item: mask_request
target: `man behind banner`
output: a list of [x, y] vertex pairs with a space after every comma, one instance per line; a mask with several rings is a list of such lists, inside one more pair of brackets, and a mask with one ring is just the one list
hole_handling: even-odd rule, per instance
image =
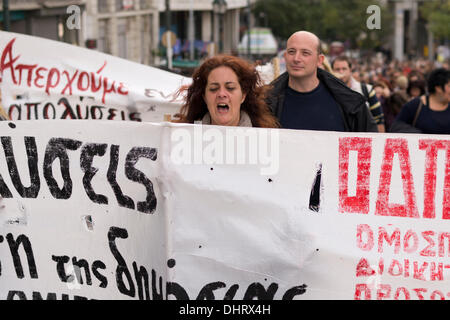
[[366, 105], [364, 97], [347, 87], [343, 82], [319, 67], [325, 58], [321, 51], [320, 39], [312, 33], [305, 31], [298, 31], [288, 39], [286, 51], [284, 55], [286, 62], [287, 71], [272, 82], [267, 102], [283, 128], [294, 129], [357, 132], [378, 132], [377, 126]]

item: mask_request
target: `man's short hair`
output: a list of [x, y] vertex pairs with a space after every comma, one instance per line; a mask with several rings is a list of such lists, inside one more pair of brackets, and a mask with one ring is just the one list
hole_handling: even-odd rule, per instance
[[346, 61], [350, 69], [352, 68], [352, 65], [350, 59], [345, 55], [341, 55], [337, 57], [333, 60], [332, 65], [333, 70], [334, 68], [334, 63], [337, 61]]
[[319, 37], [318, 40], [318, 50], [317, 48], [318, 52], [318, 55], [322, 54], [322, 43]]
[[450, 80], [450, 70], [447, 70], [443, 68], [439, 68], [432, 71], [429, 76], [427, 85], [429, 94], [430, 93], [435, 93], [435, 89], [437, 86], [442, 88], [442, 90], [445, 90], [445, 86]]

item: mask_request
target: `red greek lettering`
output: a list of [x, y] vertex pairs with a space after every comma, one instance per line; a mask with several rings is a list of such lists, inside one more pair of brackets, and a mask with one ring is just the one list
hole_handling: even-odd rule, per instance
[[[419, 238], [415, 232], [411, 230], [408, 230], [404, 237], [404, 251], [407, 253], [411, 253], [415, 252], [418, 248], [419, 242]], [[413, 244], [411, 245], [409, 240], [412, 238], [413, 240]]]
[[72, 95], [72, 85], [75, 79], [78, 74], [79, 71], [77, 69], [76, 71], [72, 78], [69, 75], [68, 71], [63, 71], [63, 75], [65, 75], [67, 79], [67, 83], [65, 87], [63, 89], [61, 93], [61, 94], [65, 94], [66, 90], [69, 89], [69, 95]]
[[424, 205], [423, 218], [435, 218], [435, 201], [436, 183], [436, 179], [437, 161], [438, 149], [442, 149], [446, 148], [447, 142], [442, 140], [435, 140], [428, 139], [424, 140], [419, 140], [419, 149], [426, 151], [425, 167], [424, 180]]
[[361, 258], [357, 265], [356, 270], [356, 276], [358, 277], [371, 276], [377, 273], [376, 272], [373, 268], [372, 269], [368, 262], [367, 259], [363, 258]]
[[48, 69], [44, 67], [39, 67], [36, 71], [36, 77], [34, 83], [35, 86], [39, 88], [43, 88], [44, 86], [44, 84], [41, 85], [37, 83], [40, 79], [44, 79], [44, 76], [42, 75], [41, 74], [42, 71], [47, 71]]
[[423, 231], [422, 234], [423, 238], [430, 244], [420, 252], [420, 255], [423, 256], [428, 256], [433, 257], [437, 254], [435, 253], [437, 252], [429, 250], [431, 249], [435, 246], [435, 242], [434, 241], [431, 237], [435, 235], [435, 232], [431, 231]]
[[422, 293], [428, 292], [427, 291], [427, 289], [423, 288], [415, 288], [412, 290], [416, 292], [414, 293], [416, 293], [418, 298], [420, 299], [418, 300], [423, 300], [425, 299]]
[[361, 300], [361, 297], [363, 293], [364, 295], [364, 299], [367, 300], [371, 300], [371, 291], [367, 284], [357, 284], [356, 286], [354, 298], [356, 300]]
[[406, 278], [410, 276], [409, 271], [409, 261], [410, 260], [406, 259], [404, 261], [404, 277], [406, 277]]
[[[361, 224], [357, 226], [357, 245], [361, 250], [368, 251], [372, 250], [372, 249], [374, 245], [374, 235], [372, 230], [369, 225], [365, 224]], [[363, 234], [366, 234], [366, 239], [367, 239], [364, 243], [363, 238]]]
[[[85, 91], [89, 89], [90, 85], [90, 78], [88, 73], [84, 71], [82, 72], [81, 72], [78, 78], [77, 87], [80, 91]], [[86, 86], [83, 86], [84, 79], [88, 80]]]
[[[339, 139], [339, 212], [359, 213], [366, 214], [369, 212], [369, 201], [370, 179], [371, 147], [372, 138], [347, 137]], [[356, 196], [348, 196], [348, 178], [349, 154], [352, 149], [358, 152], [357, 171]]]
[[400, 240], [400, 231], [397, 227], [390, 237], [388, 236], [387, 232], [384, 227], [379, 227], [378, 242], [378, 252], [381, 253], [383, 252], [383, 247], [384, 239], [391, 247], [395, 240], [395, 246], [394, 251], [397, 255], [399, 253], [401, 241]]
[[[55, 68], [51, 68], [48, 75], [47, 80], [47, 82], [45, 91], [49, 96], [50, 94], [50, 88], [54, 88], [59, 84], [60, 78], [60, 74], [59, 70]], [[57, 79], [53, 82], [52, 81], [54, 75], [57, 75]]]
[[425, 271], [428, 266], [428, 262], [424, 262], [420, 268], [419, 267], [419, 262], [415, 261], [413, 263], [414, 269], [414, 273], [413, 277], [414, 279], [426, 281], [424, 274]]
[[438, 299], [441, 300], [445, 300], [445, 296], [444, 295], [441, 291], [437, 290], [436, 290], [434, 291], [433, 291], [430, 298], [432, 299], [430, 300], [434, 300]]
[[33, 65], [28, 65], [20, 64], [16, 66], [16, 70], [20, 71], [19, 72], [19, 85], [21, 84], [22, 80], [22, 70], [26, 70], [28, 71], [27, 80], [27, 86], [30, 87], [31, 87], [32, 81], [32, 77], [33, 71], [37, 66], [37, 64]]
[[[393, 276], [398, 276], [402, 275], [403, 271], [403, 267], [399, 261], [395, 259], [393, 259], [388, 270], [388, 273]], [[397, 268], [397, 271], [395, 271], [395, 268]]]
[[[8, 43], [3, 51], [0, 64], [0, 76], [1, 74], [0, 83], [2, 79], [6, 70], [9, 69], [11, 74], [11, 78], [14, 84], [17, 84], [17, 82], [14, 69], [14, 63], [19, 59], [20, 55], [14, 58], [13, 57], [12, 48], [16, 38], [14, 38]], [[9, 59], [7, 63], [6, 61], [7, 57]]]
[[102, 82], [102, 76], [99, 77], [98, 86], [97, 86], [95, 81], [96, 75], [95, 73], [91, 72], [91, 91], [94, 93], [100, 90]]
[[[414, 187], [409, 154], [407, 140], [398, 138], [399, 139], [386, 139], [386, 142], [384, 152], [384, 158], [382, 164], [379, 182], [379, 189], [375, 213], [377, 215], [419, 218], [418, 210], [416, 205]], [[405, 204], [389, 204], [389, 195], [394, 154], [396, 153], [399, 155], [399, 159], [405, 200]]]
[[447, 141], [447, 146], [446, 163], [445, 176], [444, 185], [443, 206], [443, 219], [450, 219], [450, 141]]
[[410, 300], [410, 294], [408, 290], [404, 287], [398, 287], [396, 291], [394, 297], [395, 300], [399, 300], [401, 292], [404, 296], [404, 300]]
[[127, 95], [128, 93], [128, 91], [123, 89], [125, 89], [125, 88], [123, 83], [121, 82], [120, 81], [118, 89], [118, 93], [122, 95]]
[[379, 287], [377, 291], [377, 300], [388, 299], [390, 299], [389, 298], [391, 294], [391, 286], [388, 284], [381, 284], [377, 287]]
[[442, 281], [443, 279], [443, 263], [439, 263], [436, 268], [436, 264], [437, 263], [433, 262], [431, 264], [430, 276], [430, 280], [433, 281]]
[[103, 90], [102, 103], [105, 103], [105, 98], [106, 94], [113, 92], [116, 93], [115, 85], [115, 81], [114, 80], [110, 88], [108, 88], [108, 78], [106, 77], [104, 78], [103, 79]]
[[448, 249], [449, 253], [448, 256], [450, 256], [450, 233], [440, 233], [439, 238], [439, 257], [444, 257], [445, 255], [445, 243], [444, 238], [447, 238], [447, 240], [449, 251]]

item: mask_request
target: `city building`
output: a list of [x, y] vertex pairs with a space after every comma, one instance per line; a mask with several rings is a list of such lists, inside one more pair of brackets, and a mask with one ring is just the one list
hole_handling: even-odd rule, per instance
[[[192, 60], [197, 60], [211, 52], [237, 53], [238, 45], [244, 33], [253, 23], [253, 19], [249, 13], [249, 7], [258, 0], [9, 0], [10, 24], [9, 31], [27, 34], [65, 42], [94, 49], [140, 63], [152, 65], [165, 58], [164, 49], [161, 43], [161, 36], [167, 29], [167, 13], [170, 12], [170, 29], [177, 36], [174, 48], [174, 58]], [[79, 24], [75, 27], [67, 22], [74, 13]], [[0, 28], [4, 30], [2, 12], [0, 12]], [[168, 1], [169, 7], [165, 7]]]
[[389, 4], [391, 9], [394, 14], [394, 31], [390, 43], [393, 53], [392, 57], [400, 61], [416, 56], [427, 56], [432, 59], [434, 58], [436, 44], [434, 43], [433, 34], [427, 29], [427, 21], [420, 15], [420, 6], [426, 1], [422, 0], [389, 0]]
[[149, 65], [153, 64], [159, 41], [158, 35], [159, 29], [159, 15], [156, 4], [157, 0], [86, 0], [87, 4], [86, 9], [85, 31], [86, 46], [106, 53], [140, 63]]
[[[249, 24], [248, 19], [248, 8], [257, 0], [169, 0], [169, 6], [171, 13], [171, 29], [177, 36], [177, 43], [174, 49], [174, 54], [179, 55], [185, 58], [191, 58], [190, 53], [190, 41], [194, 40], [195, 58], [207, 54], [209, 44], [213, 42], [216, 52], [237, 53], [238, 45], [243, 34], [247, 29]], [[159, 0], [158, 9], [160, 12], [160, 37], [167, 29], [167, 22], [166, 0]], [[193, 16], [193, 23], [190, 22]]]
[[[81, 28], [71, 27], [74, 25], [66, 23], [69, 17], [74, 13], [80, 17], [80, 24], [84, 13], [86, 0], [9, 0], [10, 24], [9, 31], [19, 33], [27, 34], [70, 43], [78, 45], [83, 45], [83, 33]], [[4, 20], [3, 5], [0, 1], [1, 8], [0, 17], [0, 25], [1, 31], [5, 29]]]

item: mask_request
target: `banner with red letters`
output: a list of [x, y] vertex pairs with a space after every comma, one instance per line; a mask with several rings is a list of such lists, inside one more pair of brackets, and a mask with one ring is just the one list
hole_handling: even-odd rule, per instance
[[70, 121], [54, 120], [51, 127], [44, 121], [0, 121], [0, 299], [214, 299], [218, 300], [265, 299], [340, 299], [449, 300], [450, 296], [450, 141], [448, 136], [361, 133], [357, 134], [161, 123]]
[[0, 31], [0, 87], [3, 107], [11, 120], [73, 119], [98, 120], [141, 121], [159, 122], [164, 120], [164, 115], [175, 115], [181, 107], [182, 97], [176, 94], [180, 86], [191, 83], [190, 78], [95, 51], [51, 40], [31, 36]]

